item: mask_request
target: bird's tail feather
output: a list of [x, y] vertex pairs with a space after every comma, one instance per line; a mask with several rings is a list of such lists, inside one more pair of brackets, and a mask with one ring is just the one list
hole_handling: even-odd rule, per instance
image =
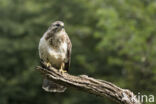
[[42, 87], [45, 91], [50, 92], [60, 92], [60, 93], [65, 91], [67, 88], [66, 87], [59, 84], [54, 83], [56, 82], [51, 81], [46, 78], [43, 79], [43, 83]]

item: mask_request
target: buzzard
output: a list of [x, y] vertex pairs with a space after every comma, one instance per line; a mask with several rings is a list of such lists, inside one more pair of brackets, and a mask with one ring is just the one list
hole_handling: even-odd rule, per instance
[[[57, 69], [63, 74], [63, 73], [68, 71], [70, 66], [71, 57], [71, 53], [72, 45], [70, 40], [64, 28], [64, 23], [61, 21], [56, 21], [52, 23], [48, 29], [43, 35], [40, 40], [39, 45], [39, 56], [42, 62], [46, 63], [46, 67], [50, 67], [51, 66]], [[67, 88], [63, 86], [55, 83], [54, 82], [49, 80], [46, 78], [44, 78], [42, 87], [45, 91], [50, 92], [64, 92], [66, 89]]]

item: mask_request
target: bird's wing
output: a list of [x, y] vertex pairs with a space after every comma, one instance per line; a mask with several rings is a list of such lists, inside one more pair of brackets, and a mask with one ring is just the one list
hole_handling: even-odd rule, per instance
[[68, 71], [70, 67], [71, 58], [72, 44], [68, 36], [69, 35], [66, 35], [67, 47], [67, 51], [65, 65], [65, 70], [67, 70]]

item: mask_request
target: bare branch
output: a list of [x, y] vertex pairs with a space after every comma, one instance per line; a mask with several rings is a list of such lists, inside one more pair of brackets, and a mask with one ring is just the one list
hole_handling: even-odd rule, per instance
[[95, 79], [87, 76], [87, 75], [74, 76], [67, 73], [61, 73], [56, 69], [52, 67], [48, 69], [43, 68], [39, 66], [38, 66], [35, 68], [41, 72], [41, 73], [49, 78], [49, 80], [51, 80], [59, 84], [63, 85], [67, 87], [70, 87], [75, 88], [81, 90], [85, 92], [91, 93], [95, 95], [103, 97], [107, 97], [115, 101], [120, 104], [142, 104], [137, 99], [133, 93], [133, 92], [130, 91], [126, 89], [123, 89], [109, 82], [102, 80]]

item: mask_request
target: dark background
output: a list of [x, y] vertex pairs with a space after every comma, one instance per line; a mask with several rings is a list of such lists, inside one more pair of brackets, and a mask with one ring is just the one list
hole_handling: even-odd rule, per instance
[[[69, 73], [74, 75], [85, 74], [92, 77], [109, 81], [123, 88], [129, 89], [136, 94], [140, 93], [144, 95], [156, 95], [156, 19], [156, 0], [0, 0], [0, 104], [116, 104], [105, 98], [105, 99], [79, 91], [73, 89], [69, 89], [64, 93], [59, 94], [57, 93], [47, 93], [41, 88], [42, 82], [42, 75], [33, 68], [39, 64], [38, 47], [39, 40], [50, 24], [55, 21], [58, 20], [64, 21], [66, 30], [69, 35], [73, 45], [71, 68]], [[146, 104], [152, 104], [147, 102]]]

